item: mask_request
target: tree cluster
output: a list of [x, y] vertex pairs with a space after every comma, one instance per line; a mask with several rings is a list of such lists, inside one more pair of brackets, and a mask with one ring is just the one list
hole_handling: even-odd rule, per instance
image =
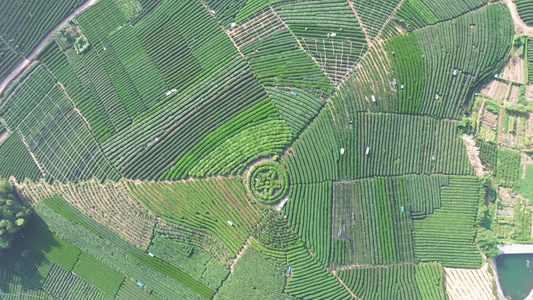
[[27, 223], [30, 213], [28, 209], [20, 204], [16, 198], [10, 185], [6, 182], [0, 182], [0, 249], [10, 248], [9, 247], [17, 232]]

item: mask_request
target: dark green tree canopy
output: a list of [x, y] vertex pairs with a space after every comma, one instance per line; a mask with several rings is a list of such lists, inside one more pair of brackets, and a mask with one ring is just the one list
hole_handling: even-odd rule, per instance
[[5, 181], [0, 183], [0, 249], [8, 248], [16, 233], [26, 224], [30, 214], [30, 211], [25, 207], [20, 204], [14, 195], [11, 186]]

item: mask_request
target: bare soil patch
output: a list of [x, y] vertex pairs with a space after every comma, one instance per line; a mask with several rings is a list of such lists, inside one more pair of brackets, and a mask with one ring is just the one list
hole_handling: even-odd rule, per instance
[[483, 110], [482, 125], [485, 126], [487, 128], [491, 129], [498, 124], [498, 115], [495, 114], [485, 109]]
[[518, 85], [512, 84], [511, 87], [508, 99], [507, 100], [511, 103], [518, 103], [518, 99], [520, 90], [520, 88]]
[[463, 141], [467, 150], [467, 152], [468, 158], [471, 164], [475, 171], [476, 176], [481, 177], [483, 176], [484, 171], [484, 167], [479, 157], [479, 149], [476, 145], [474, 139], [465, 134], [465, 135], [462, 136]]
[[525, 72], [525, 66], [526, 66], [524, 58], [519, 56], [514, 55], [510, 57], [506, 63], [502, 74], [500, 74], [500, 78], [506, 79], [510, 81], [524, 84], [526, 83]]
[[0, 134], [0, 143], [1, 143], [6, 140], [9, 135], [9, 133], [6, 129], [4, 132]]
[[498, 101], [503, 103], [508, 97], [510, 91], [511, 85], [511, 83], [506, 83], [500, 80], [494, 79], [480, 91], [482, 95]]
[[526, 100], [529, 101], [533, 101], [533, 85], [528, 84], [526, 87]]
[[493, 294], [492, 289], [493, 276], [488, 272], [487, 263], [481, 269], [466, 269], [444, 268], [444, 283], [446, 292], [450, 300], [461, 299], [496, 299]]
[[510, 204], [514, 205], [514, 198], [510, 192], [505, 188], [501, 187], [498, 187], [498, 195], [500, 199], [501, 200]]
[[[527, 165], [533, 164], [533, 158], [532, 158], [528, 155], [524, 153], [521, 153], [521, 162], [520, 162], [523, 169], [521, 179], [525, 179], [526, 175], [526, 171]], [[533, 224], [532, 225], [533, 227]], [[533, 235], [533, 232], [532, 233]]]

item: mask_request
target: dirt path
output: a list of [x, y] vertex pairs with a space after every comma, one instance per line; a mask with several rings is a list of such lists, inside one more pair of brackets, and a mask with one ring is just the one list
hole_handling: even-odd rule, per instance
[[368, 46], [368, 48], [370, 48], [372, 44], [372, 41], [369, 37], [369, 35], [364, 24], [358, 14], [352, 2], [352, 1], [347, 0], [349, 1], [347, 1], [355, 17], [358, 22], [360, 27], [364, 33], [365, 34], [365, 38], [367, 42]]
[[474, 139], [470, 137], [465, 134], [462, 137], [464, 143], [467, 151], [467, 155], [470, 162], [475, 171], [476, 176], [481, 178], [482, 176], [483, 178], [484, 170], [484, 166], [483, 166], [479, 157], [479, 149], [476, 145]]
[[235, 264], [242, 255], [246, 249], [250, 244], [250, 239], [254, 239], [251, 237], [249, 237], [246, 241], [241, 249], [237, 254], [235, 258], [229, 262], [230, 266], [229, 265], [230, 273], [234, 272], [233, 271], [233, 268]]
[[330, 272], [336, 277], [336, 278], [344, 287], [350, 294], [352, 297], [357, 298], [357, 297], [348, 287], [336, 274], [336, 271], [334, 270]]
[[379, 39], [381, 40], [381, 38], [380, 38], [383, 31], [388, 24], [396, 14], [396, 12], [400, 9], [404, 2], [404, 0], [400, 0], [399, 4], [397, 5], [393, 11], [386, 20], [384, 24], [377, 34], [374, 40]]
[[34, 50], [21, 61], [18, 64], [12, 71], [1, 79], [0, 84], [0, 93], [2, 93], [7, 86], [17, 77], [34, 61], [35, 57], [39, 52], [53, 37], [58, 30], [69, 20], [73, 18], [82, 11], [88, 7], [96, 3], [99, 0], [88, 0], [81, 6], [69, 15], [61, 20], [56, 27], [51, 30], [41, 41], [34, 49]]
[[509, 8], [511, 13], [516, 33], [519, 34], [526, 34], [530, 36], [533, 36], [533, 27], [529, 27], [525, 22], [523, 22], [518, 13], [516, 5], [513, 1], [514, 0], [505, 0], [505, 2]]

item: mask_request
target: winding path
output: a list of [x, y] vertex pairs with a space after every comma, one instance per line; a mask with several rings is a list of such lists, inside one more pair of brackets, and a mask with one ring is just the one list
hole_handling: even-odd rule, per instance
[[11, 72], [2, 78], [0, 82], [0, 93], [2, 93], [7, 86], [15, 79], [34, 61], [35, 57], [39, 52], [53, 37], [60, 28], [69, 20], [73, 18], [82, 11], [88, 7], [99, 1], [97, 0], [88, 0], [82, 5], [69, 15], [62, 19], [55, 28], [52, 29], [41, 41], [34, 49], [32, 52], [23, 59], [13, 68]]
[[528, 26], [520, 17], [518, 13], [516, 3], [513, 2], [513, 0], [505, 0], [505, 2], [509, 8], [511, 13], [516, 33], [519, 34], [526, 34], [530, 36], [533, 36], [533, 27]]

